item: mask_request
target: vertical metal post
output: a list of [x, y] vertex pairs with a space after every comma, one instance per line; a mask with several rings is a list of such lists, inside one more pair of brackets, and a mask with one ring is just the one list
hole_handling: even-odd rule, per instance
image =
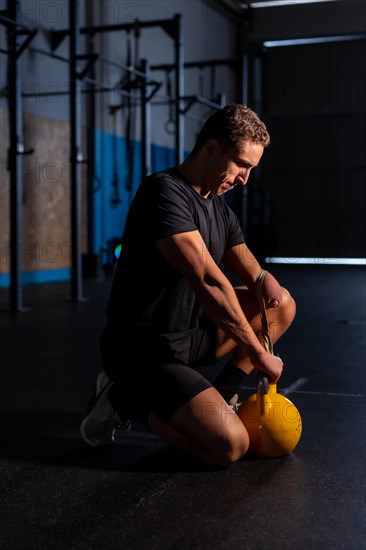
[[81, 91], [80, 82], [78, 78], [78, 57], [80, 50], [80, 36], [79, 32], [80, 24], [80, 0], [74, 0], [69, 2], [69, 27], [70, 31], [69, 50], [70, 110], [70, 159], [71, 165], [70, 169], [71, 189], [71, 297], [72, 301], [82, 301], [82, 267], [81, 244], [81, 213], [82, 155], [81, 109]]
[[[235, 203], [238, 204], [238, 212], [241, 225], [245, 238], [247, 238], [248, 232], [248, 190], [247, 186], [237, 186], [234, 190], [236, 194]], [[240, 87], [241, 103], [248, 106], [249, 98], [249, 57], [247, 53], [242, 54], [241, 71], [241, 78]]]
[[175, 157], [176, 165], [179, 165], [184, 159], [184, 116], [182, 113], [183, 107], [181, 98], [184, 96], [184, 54], [183, 33], [182, 16], [176, 13], [175, 17], [176, 25], [175, 48], [175, 63], [176, 67], [175, 74], [175, 120], [176, 124], [175, 141]]
[[[95, 251], [95, 211], [94, 196], [95, 174], [96, 169], [95, 164], [96, 153], [95, 146], [95, 133], [96, 121], [95, 94], [92, 86], [89, 86], [90, 91], [87, 95], [86, 105], [87, 119], [87, 198], [87, 252], [92, 255]], [[94, 35], [88, 35], [87, 42], [88, 54], [93, 55], [94, 53]], [[95, 68], [93, 64], [91, 71], [90, 77], [95, 80]], [[93, 4], [91, 4], [89, 9], [93, 9]]]
[[[151, 173], [151, 106], [148, 97], [151, 86], [144, 79], [142, 87], [141, 98], [142, 102], [141, 123], [142, 153], [142, 177], [145, 177]], [[150, 77], [150, 68], [147, 60], [143, 59], [141, 62], [141, 71]]]
[[249, 57], [247, 53], [243, 53], [241, 61], [241, 80], [240, 85], [241, 89], [240, 91], [241, 99], [241, 103], [248, 106], [249, 90]]
[[[268, 225], [266, 218], [268, 215], [268, 209], [266, 205], [266, 195], [265, 182], [263, 182], [263, 170], [261, 162], [258, 168], [253, 175], [252, 183], [257, 183], [256, 188], [253, 192], [254, 199], [250, 204], [252, 211], [250, 212], [251, 218], [252, 235], [250, 237], [253, 244], [253, 251], [260, 263], [266, 256], [266, 249], [267, 245], [266, 238], [266, 228]], [[253, 109], [261, 118], [263, 109], [263, 60], [262, 53], [258, 47], [253, 55], [252, 64], [252, 101]]]
[[262, 103], [263, 95], [263, 59], [260, 53], [254, 57], [253, 64], [253, 108], [261, 117], [263, 109]]
[[[10, 173], [10, 308], [19, 311], [23, 309], [23, 291], [21, 279], [23, 238], [22, 234], [23, 228], [22, 196], [23, 192], [23, 177], [22, 154], [24, 150], [23, 137], [22, 102], [22, 97], [20, 75], [20, 59], [17, 55], [17, 30], [15, 26], [10, 26], [7, 33], [8, 47], [8, 88], [10, 145], [8, 155], [8, 169]], [[8, 17], [14, 21], [18, 21], [20, 13], [20, 0], [8, 0]]]

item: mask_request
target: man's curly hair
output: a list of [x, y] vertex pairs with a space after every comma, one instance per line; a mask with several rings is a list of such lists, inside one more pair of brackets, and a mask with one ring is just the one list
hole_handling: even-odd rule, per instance
[[191, 153], [194, 155], [202, 148], [209, 139], [215, 139], [226, 149], [236, 145], [243, 140], [260, 144], [264, 147], [268, 146], [270, 142], [270, 137], [266, 127], [257, 114], [248, 107], [241, 104], [231, 103], [211, 115], [204, 124], [199, 133], [194, 147]]

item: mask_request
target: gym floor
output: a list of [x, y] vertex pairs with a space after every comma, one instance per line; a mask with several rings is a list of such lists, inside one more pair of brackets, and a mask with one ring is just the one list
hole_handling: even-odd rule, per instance
[[[95, 376], [100, 369], [98, 339], [105, 321], [104, 311], [111, 280], [84, 280], [85, 303], [70, 303], [68, 283], [24, 287], [24, 304], [30, 310], [18, 313], [7, 310], [8, 289], [0, 289], [1, 360], [0, 375], [0, 418], [1, 428], [0, 461], [0, 547], [9, 550], [143, 549], [196, 550], [237, 548], [241, 550], [328, 549], [364, 550], [366, 546], [365, 365], [366, 272], [364, 267], [273, 265], [269, 269], [295, 297], [298, 310], [294, 324], [275, 350], [284, 359], [285, 369], [278, 386], [296, 405], [302, 416], [303, 434], [294, 452], [287, 457], [274, 459], [245, 458], [228, 468], [206, 468], [169, 447], [140, 425], [134, 424], [132, 432], [118, 437], [118, 445], [112, 448], [94, 449], [86, 446], [79, 436], [79, 422]], [[218, 367], [205, 367], [201, 370], [210, 378], [216, 376]], [[254, 391], [255, 375], [248, 379], [248, 395]]]

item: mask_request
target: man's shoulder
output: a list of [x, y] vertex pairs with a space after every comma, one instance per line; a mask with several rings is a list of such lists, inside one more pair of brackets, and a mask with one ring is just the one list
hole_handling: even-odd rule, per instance
[[181, 195], [181, 191], [187, 193], [187, 186], [179, 175], [178, 171], [174, 166], [165, 170], [159, 171], [149, 175], [143, 181], [141, 185], [142, 189], [146, 192], [159, 193], [168, 193], [171, 191], [172, 193]]
[[175, 167], [171, 167], [166, 169], [155, 172], [149, 175], [144, 179], [143, 183], [147, 185], [153, 185], [153, 184], [157, 185], [166, 183], [177, 182], [179, 181], [178, 173]]

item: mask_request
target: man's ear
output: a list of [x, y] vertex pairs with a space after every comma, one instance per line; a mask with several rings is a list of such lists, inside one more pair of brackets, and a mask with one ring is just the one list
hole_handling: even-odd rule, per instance
[[220, 148], [220, 146], [218, 142], [215, 138], [211, 138], [206, 142], [205, 147], [206, 151], [209, 157], [211, 157], [219, 152]]

